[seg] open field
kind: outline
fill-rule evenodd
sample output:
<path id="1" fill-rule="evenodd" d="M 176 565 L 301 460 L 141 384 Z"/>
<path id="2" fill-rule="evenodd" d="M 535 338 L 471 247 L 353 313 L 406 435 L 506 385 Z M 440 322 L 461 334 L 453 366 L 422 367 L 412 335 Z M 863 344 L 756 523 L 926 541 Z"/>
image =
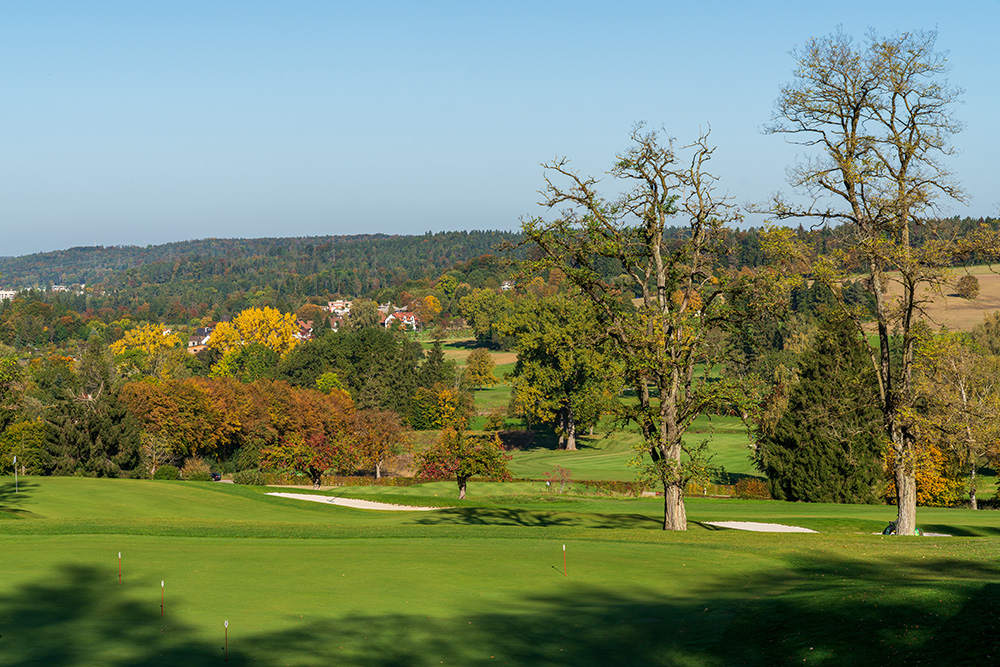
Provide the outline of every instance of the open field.
<path id="1" fill-rule="evenodd" d="M 236 665 L 386 665 L 579 664 L 718 665 L 834 664 L 841 665 L 994 664 L 997 656 L 996 632 L 1000 629 L 1000 513 L 921 509 L 917 516 L 921 527 L 958 536 L 945 538 L 886 538 L 873 534 L 895 515 L 893 507 L 816 505 L 691 499 L 689 532 L 670 535 L 656 529 L 661 506 L 657 500 L 542 496 L 502 485 L 470 485 L 471 502 L 457 502 L 454 483 L 402 489 L 351 488 L 349 494 L 398 502 L 447 503 L 452 509 L 421 513 L 364 511 L 266 496 L 263 489 L 220 484 L 28 477 L 20 495 L 0 481 L 0 543 L 5 575 L 0 581 L 0 664 L 133 665 L 217 664 L 223 660 L 224 620 L 228 620 L 229 663 Z M 767 521 L 813 528 L 820 534 L 771 534 L 712 529 L 702 522 L 725 520 Z M 118 552 L 122 552 L 123 582 L 118 584 Z M 568 576 L 563 576 L 563 543 L 566 547 Z"/>
<path id="2" fill-rule="evenodd" d="M 985 316 L 1000 309 L 1000 273 L 995 273 L 1000 267 L 978 266 L 952 270 L 956 278 L 967 273 L 977 276 L 980 286 L 980 294 L 976 299 L 968 300 L 960 297 L 946 289 L 939 293 L 922 293 L 930 302 L 924 306 L 923 319 L 927 320 L 933 328 L 947 327 L 951 331 L 968 331 L 982 323 Z M 896 282 L 891 282 L 889 292 L 890 296 L 897 297 L 901 295 L 901 286 Z"/>

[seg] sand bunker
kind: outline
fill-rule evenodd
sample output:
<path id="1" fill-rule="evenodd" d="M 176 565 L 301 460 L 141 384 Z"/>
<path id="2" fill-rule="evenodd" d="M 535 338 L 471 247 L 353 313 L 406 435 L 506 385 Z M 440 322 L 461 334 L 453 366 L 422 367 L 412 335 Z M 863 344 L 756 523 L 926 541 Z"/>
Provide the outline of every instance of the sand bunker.
<path id="1" fill-rule="evenodd" d="M 772 523 L 749 522 L 743 521 L 723 521 L 721 522 L 704 522 L 705 524 L 724 528 L 757 532 L 779 532 L 802 533 L 816 533 L 817 531 L 801 527 Z"/>
<path id="2" fill-rule="evenodd" d="M 430 511 L 448 508 L 436 507 L 425 507 L 391 504 L 372 501 L 308 494 L 277 492 L 270 492 L 265 494 L 267 495 L 316 502 L 360 509 L 391 511 Z"/>

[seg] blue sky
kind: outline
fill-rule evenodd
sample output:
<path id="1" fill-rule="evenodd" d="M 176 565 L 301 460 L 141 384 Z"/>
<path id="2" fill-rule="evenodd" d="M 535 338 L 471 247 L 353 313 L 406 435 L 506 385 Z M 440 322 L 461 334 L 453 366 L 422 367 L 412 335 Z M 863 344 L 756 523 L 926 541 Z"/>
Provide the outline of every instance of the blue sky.
<path id="1" fill-rule="evenodd" d="M 785 187 L 785 170 L 800 150 L 762 132 L 781 84 L 791 79 L 790 48 L 841 26 L 860 38 L 866 30 L 938 29 L 938 48 L 950 52 L 952 84 L 966 89 L 956 113 L 967 125 L 954 142 L 961 153 L 949 163 L 972 197 L 971 206 L 950 206 L 951 215 L 996 215 L 1000 210 L 997 176 L 1000 51 L 995 47 L 1000 0 L 941 2 L 613 2 L 252 2 L 101 2 L 5 2 L 0 30 L 0 211 L 3 234 L 0 255 L 17 255 L 81 245 L 151 244 L 206 237 L 294 236 L 372 232 L 413 234 L 450 229 L 515 229 L 521 216 L 537 214 L 542 162 L 564 154 L 583 173 L 602 174 L 637 120 L 663 128 L 683 142 L 710 124 L 718 149 L 712 165 L 724 188 L 740 202 L 762 200 Z"/>

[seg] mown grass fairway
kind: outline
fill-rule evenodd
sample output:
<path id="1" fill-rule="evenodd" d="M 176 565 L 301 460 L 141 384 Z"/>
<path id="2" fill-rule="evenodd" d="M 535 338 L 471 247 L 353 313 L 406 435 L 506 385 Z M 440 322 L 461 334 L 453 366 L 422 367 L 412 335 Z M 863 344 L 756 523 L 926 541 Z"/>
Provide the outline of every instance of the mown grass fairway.
<path id="1" fill-rule="evenodd" d="M 628 463 L 637 457 L 636 446 L 641 443 L 641 435 L 630 431 L 620 431 L 608 435 L 600 433 L 594 436 L 578 436 L 578 451 L 572 452 L 556 449 L 556 439 L 540 432 L 536 437 L 538 444 L 526 450 L 515 453 L 509 467 L 515 476 L 540 478 L 558 465 L 571 470 L 574 480 L 634 480 L 639 470 Z M 745 426 L 737 417 L 699 417 L 685 436 L 687 442 L 694 444 L 707 440 L 713 456 L 713 463 L 724 468 L 727 473 L 738 475 L 759 475 L 752 465 Z"/>
<path id="2" fill-rule="evenodd" d="M 225 619 L 229 621 L 229 662 L 235 665 L 394 665 L 577 664 L 720 665 L 835 664 L 840 665 L 995 664 L 1000 626 L 1000 518 L 995 512 L 921 509 L 917 518 L 923 528 L 965 537 L 886 538 L 872 534 L 894 516 L 894 508 L 692 499 L 688 504 L 690 531 L 676 535 L 657 530 L 661 501 L 542 495 L 525 485 L 470 485 L 470 502 L 457 503 L 454 484 L 438 483 L 403 489 L 350 488 L 330 493 L 451 506 L 434 512 L 375 512 L 263 496 L 264 489 L 219 484 L 29 477 L 16 498 L 4 481 L 0 496 L 0 544 L 4 574 L 0 582 L 0 664 L 161 665 L 222 663 Z M 715 520 L 771 521 L 812 527 L 822 534 L 766 534 L 713 529 L 701 522 Z M 123 584 L 118 583 L 117 552 L 123 555 Z M 160 580 L 164 585 L 165 613 L 160 617 Z M 568 576 L 563 576 L 563 543 L 567 546 Z"/>

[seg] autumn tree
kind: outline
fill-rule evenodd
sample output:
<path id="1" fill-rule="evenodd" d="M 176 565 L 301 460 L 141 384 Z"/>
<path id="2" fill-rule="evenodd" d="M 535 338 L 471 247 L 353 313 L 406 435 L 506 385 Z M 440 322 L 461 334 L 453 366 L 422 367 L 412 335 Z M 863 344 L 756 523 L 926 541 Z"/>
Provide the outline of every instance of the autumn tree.
<path id="1" fill-rule="evenodd" d="M 243 309 L 231 322 L 220 322 L 209 339 L 209 345 L 225 354 L 233 349 L 257 343 L 271 349 L 283 356 L 296 345 L 298 329 L 294 314 L 280 312 L 272 307 Z"/>
<path id="2" fill-rule="evenodd" d="M 919 448 L 908 416 L 914 407 L 913 373 L 918 335 L 915 325 L 928 288 L 935 289 L 948 282 L 947 265 L 976 250 L 988 257 L 997 254 L 995 235 L 983 229 L 957 241 L 933 232 L 935 205 L 940 198 L 961 200 L 964 195 L 941 160 L 952 153 L 950 137 L 961 128 L 951 112 L 959 94 L 943 80 L 948 65 L 944 54 L 936 50 L 935 32 L 903 32 L 884 38 L 872 32 L 860 46 L 840 31 L 829 36 L 811 39 L 795 53 L 794 81 L 782 87 L 768 131 L 812 150 L 813 156 L 790 170 L 790 184 L 808 198 L 804 205 L 776 196 L 766 211 L 782 219 L 809 219 L 842 227 L 846 251 L 817 257 L 811 274 L 832 289 L 860 332 L 865 314 L 845 303 L 840 287 L 851 269 L 862 268 L 871 298 L 878 341 L 869 358 L 875 371 L 884 433 L 893 450 L 893 474 L 898 500 L 897 535 L 913 535 L 916 527 L 915 466 Z M 891 280 L 901 284 L 898 300 L 885 288 Z M 924 242 L 919 246 L 911 239 L 915 228 L 921 228 Z M 898 331 L 899 343 L 893 342 L 893 332 Z"/>
<path id="3" fill-rule="evenodd" d="M 491 437 L 470 435 L 463 429 L 446 428 L 435 445 L 420 455 L 418 476 L 429 479 L 456 479 L 459 491 L 459 499 L 465 499 L 468 480 L 473 477 L 481 477 L 494 481 L 505 481 L 512 478 L 506 466 L 511 457 L 504 453 L 502 445 L 496 433 Z"/>
<path id="4" fill-rule="evenodd" d="M 636 400 L 617 404 L 621 417 L 638 423 L 651 461 L 649 470 L 664 490 L 664 530 L 687 530 L 684 491 L 687 481 L 704 468 L 696 451 L 687 446 L 682 437 L 693 421 L 707 410 L 743 396 L 730 380 L 716 381 L 708 375 L 725 353 L 714 336 L 735 317 L 732 294 L 754 287 L 757 298 L 744 301 L 749 306 L 763 306 L 782 292 L 777 273 L 762 271 L 759 275 L 726 270 L 718 258 L 726 252 L 726 225 L 738 218 L 728 201 L 714 193 L 715 179 L 705 169 L 714 151 L 705 134 L 680 152 L 653 132 L 645 132 L 640 125 L 632 134 L 632 145 L 618 157 L 610 173 L 626 190 L 614 200 L 601 196 L 594 178 L 579 176 L 564 158 L 548 164 L 543 206 L 564 212 L 554 220 L 533 217 L 521 225 L 528 242 L 537 247 L 539 259 L 530 267 L 535 274 L 556 267 L 591 301 L 599 324 L 620 361 L 624 380 L 634 391 Z M 666 233 L 677 219 L 686 225 L 681 234 Z M 689 295 L 698 294 L 697 306 Z M 680 290 L 679 304 L 672 298 Z"/>
<path id="5" fill-rule="evenodd" d="M 345 439 L 335 439 L 319 433 L 304 435 L 300 433 L 290 433 L 279 442 L 261 451 L 261 467 L 287 469 L 306 474 L 316 489 L 320 489 L 323 474 L 329 471 L 352 469 L 356 466 L 357 460 L 354 452 Z"/>
<path id="6" fill-rule="evenodd" d="M 477 348 L 469 354 L 466 360 L 466 364 L 463 376 L 466 382 L 470 385 L 479 388 L 486 387 L 490 387 L 500 382 L 493 374 L 496 364 L 491 354 L 484 348 Z"/>
<path id="7" fill-rule="evenodd" d="M 25 372 L 14 355 L 0 357 L 0 431 L 15 420 L 20 410 L 25 388 Z"/>
<path id="8" fill-rule="evenodd" d="M 399 416 L 395 412 L 379 410 L 358 410 L 351 415 L 349 422 L 350 440 L 358 458 L 360 467 L 374 470 L 376 479 L 382 478 L 382 469 L 386 461 L 401 452 L 405 443 L 406 433 Z"/>
<path id="9" fill-rule="evenodd" d="M 964 275 L 956 282 L 956 291 L 959 296 L 966 299 L 973 300 L 977 298 L 980 292 L 980 284 L 978 278 L 973 275 Z"/>
<path id="10" fill-rule="evenodd" d="M 187 352 L 181 347 L 179 335 L 160 324 L 146 324 L 127 330 L 123 337 L 109 346 L 123 374 L 131 375 L 137 372 L 148 376 L 168 378 L 186 374 Z M 132 365 L 132 371 L 127 370 Z"/>
<path id="11" fill-rule="evenodd" d="M 417 389 L 412 402 L 409 421 L 414 429 L 421 430 L 444 429 L 449 428 L 466 429 L 472 414 L 474 401 L 471 393 L 447 384 L 437 384 L 432 387 L 421 387 Z"/>
<path id="12" fill-rule="evenodd" d="M 315 327 L 319 328 L 320 323 L 324 321 L 328 317 L 328 313 L 320 306 L 312 303 L 307 303 L 297 309 L 295 315 L 297 319 L 306 322 L 313 322 Z"/>
<path id="13" fill-rule="evenodd" d="M 14 470 L 13 458 L 17 458 L 17 468 L 20 474 L 34 475 L 43 472 L 43 467 L 46 437 L 46 424 L 40 419 L 18 421 L 10 425 L 0 433 L 0 474 L 6 474 Z"/>
<path id="14" fill-rule="evenodd" d="M 963 345 L 955 334 L 937 337 L 921 346 L 915 364 L 914 391 L 919 400 L 918 409 L 907 416 L 913 424 L 914 436 L 923 443 L 935 446 L 944 454 L 950 454 L 957 464 L 960 474 L 967 479 L 966 487 L 972 509 L 978 509 L 977 492 L 977 471 L 1000 457 L 1000 357 L 979 354 Z"/>
<path id="15" fill-rule="evenodd" d="M 442 305 L 439 299 L 433 295 L 429 295 L 417 300 L 415 304 L 416 313 L 424 326 L 429 325 L 436 321 L 442 310 Z"/>

